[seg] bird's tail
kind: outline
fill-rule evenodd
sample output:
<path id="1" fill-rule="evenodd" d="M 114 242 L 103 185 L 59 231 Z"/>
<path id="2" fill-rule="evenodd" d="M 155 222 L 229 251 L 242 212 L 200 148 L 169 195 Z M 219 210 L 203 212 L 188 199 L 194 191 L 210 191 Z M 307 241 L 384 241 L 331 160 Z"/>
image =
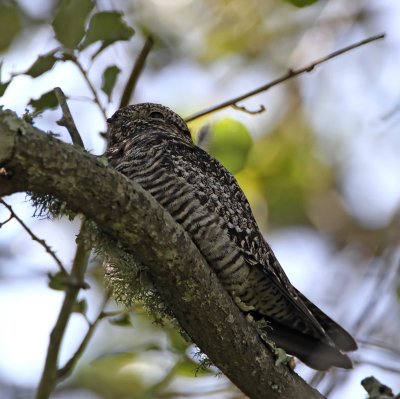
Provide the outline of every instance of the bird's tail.
<path id="1" fill-rule="evenodd" d="M 338 367 L 348 369 L 352 368 L 352 363 L 349 357 L 341 352 L 338 348 L 325 343 L 318 339 L 310 335 L 304 334 L 287 326 L 272 320 L 265 329 L 266 334 L 268 338 L 275 342 L 277 346 L 282 348 L 288 353 L 295 356 L 310 367 L 314 369 L 323 371 L 333 367 Z"/>
<path id="2" fill-rule="evenodd" d="M 306 306 L 323 329 L 330 340 L 323 341 L 321 338 L 291 327 L 275 320 L 269 320 L 268 326 L 265 330 L 268 337 L 290 354 L 296 356 L 306 364 L 311 367 L 318 370 L 326 370 L 333 366 L 347 369 L 352 368 L 352 363 L 349 357 L 341 352 L 353 351 L 357 349 L 357 344 L 350 334 L 328 316 L 296 289 L 293 287 L 300 299 Z"/>
<path id="3" fill-rule="evenodd" d="M 315 318 L 322 327 L 333 342 L 337 348 L 345 352 L 357 350 L 357 344 L 351 335 L 344 329 L 338 324 L 329 317 L 314 304 L 309 300 L 300 292 L 295 288 L 298 295 L 303 302 L 312 313 Z"/>

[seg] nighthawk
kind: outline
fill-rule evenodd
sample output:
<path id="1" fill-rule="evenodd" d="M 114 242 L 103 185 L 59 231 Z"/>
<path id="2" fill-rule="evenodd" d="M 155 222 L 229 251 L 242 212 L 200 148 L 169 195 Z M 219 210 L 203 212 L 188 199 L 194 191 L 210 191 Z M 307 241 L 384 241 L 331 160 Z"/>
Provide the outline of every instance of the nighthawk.
<path id="1" fill-rule="evenodd" d="M 109 144 L 106 153 L 110 166 L 138 183 L 158 201 L 187 232 L 234 301 L 243 313 L 265 327 L 266 335 L 279 346 L 311 367 L 320 370 L 325 370 L 333 366 L 351 369 L 352 363 L 344 352 L 356 350 L 357 346 L 351 335 L 314 305 L 291 284 L 270 247 L 259 230 L 246 197 L 230 172 L 206 152 L 194 144 L 186 123 L 175 113 L 165 106 L 149 103 L 144 103 L 125 107 L 117 111 L 108 121 L 109 126 L 108 133 Z"/>

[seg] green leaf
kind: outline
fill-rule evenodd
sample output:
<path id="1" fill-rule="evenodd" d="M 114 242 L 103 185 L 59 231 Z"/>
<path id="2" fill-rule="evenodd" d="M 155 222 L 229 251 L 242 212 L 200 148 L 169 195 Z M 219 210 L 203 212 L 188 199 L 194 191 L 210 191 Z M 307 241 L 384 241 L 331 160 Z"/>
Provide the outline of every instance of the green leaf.
<path id="1" fill-rule="evenodd" d="M 127 313 L 125 313 L 111 319 L 109 319 L 109 323 L 113 325 L 124 327 L 132 326 L 132 321 L 131 323 L 130 315 Z"/>
<path id="2" fill-rule="evenodd" d="M 317 2 L 319 0 L 286 0 L 284 1 L 288 2 L 297 7 L 305 7 L 313 4 Z"/>
<path id="3" fill-rule="evenodd" d="M 90 20 L 89 27 L 85 37 L 80 47 L 81 50 L 98 41 L 102 42 L 100 49 L 96 52 L 95 56 L 108 46 L 117 41 L 129 40 L 134 33 L 133 29 L 125 23 L 120 12 L 111 11 L 109 12 L 101 12 L 94 14 Z"/>
<path id="4" fill-rule="evenodd" d="M 154 379 L 152 371 L 152 365 L 150 360 L 138 358 L 137 354 L 125 353 L 118 353 L 105 355 L 93 361 L 87 363 L 80 369 L 77 377 L 79 382 L 79 386 L 87 389 L 101 397 L 114 398 L 148 398 L 155 397 L 148 391 Z M 149 374 L 149 378 L 145 378 Z"/>
<path id="5" fill-rule="evenodd" d="M 18 14 L 18 9 L 16 5 L 12 5 L 8 2 L 1 1 L 0 4 L 0 52 L 2 52 L 8 48 L 12 41 L 21 30 L 21 25 L 20 18 Z"/>
<path id="6" fill-rule="evenodd" d="M 173 352 L 177 352 L 182 354 L 185 353 L 189 345 L 187 341 L 185 340 L 180 332 L 173 328 L 169 328 L 171 329 L 165 330 L 168 332 L 168 336 L 169 344 Z"/>
<path id="7" fill-rule="evenodd" d="M 49 53 L 38 57 L 37 59 L 33 64 L 25 73 L 26 74 L 31 76 L 35 78 L 50 70 L 54 65 L 57 61 L 57 59 L 55 56 L 56 50 L 50 52 Z"/>
<path id="8" fill-rule="evenodd" d="M 262 202 L 262 197 L 266 198 L 268 209 L 268 223 L 275 226 L 310 223 L 310 216 L 317 206 L 316 198 L 326 198 L 327 193 L 331 193 L 333 174 L 329 166 L 322 162 L 318 154 L 312 128 L 308 124 L 300 115 L 293 115 L 291 119 L 268 134 L 258 138 L 250 153 L 246 167 L 237 177 L 243 188 L 247 185 L 250 193 L 258 193 L 253 197 L 262 196 L 255 200 Z M 330 213 L 334 215 L 334 204 Z M 316 223 L 313 219 L 311 223 Z"/>
<path id="9" fill-rule="evenodd" d="M 102 85 L 101 89 L 107 94 L 108 98 L 109 102 L 110 101 L 111 95 L 117 79 L 118 75 L 119 74 L 121 70 L 117 66 L 113 65 L 105 69 L 105 70 L 102 77 Z"/>
<path id="10" fill-rule="evenodd" d="M 228 118 L 218 120 L 212 127 L 212 133 L 210 138 L 209 147 L 210 153 L 215 157 L 232 173 L 237 173 L 246 165 L 247 157 L 252 145 L 252 139 L 246 127 L 239 122 Z"/>
<path id="11" fill-rule="evenodd" d="M 9 81 L 4 83 L 0 82 L 0 96 L 1 98 L 4 94 L 8 86 L 11 82 L 12 81 Z"/>
<path id="12" fill-rule="evenodd" d="M 28 104 L 34 108 L 34 113 L 38 113 L 42 112 L 47 109 L 53 109 L 57 107 L 58 106 L 58 102 L 53 90 L 43 94 L 39 99 L 31 99 L 29 103 Z"/>
<path id="13" fill-rule="evenodd" d="M 185 357 L 176 364 L 174 368 L 176 375 L 184 377 L 189 377 L 189 378 L 194 376 L 199 377 L 206 376 L 215 375 L 215 371 L 207 367 L 202 367 L 192 359 L 185 356 Z"/>
<path id="14" fill-rule="evenodd" d="M 48 274 L 49 281 L 48 284 L 49 288 L 56 290 L 62 291 L 65 290 L 66 284 L 65 284 L 68 277 L 65 273 L 60 271 L 55 274 Z"/>
<path id="15" fill-rule="evenodd" d="M 94 2 L 91 0 L 61 0 L 58 10 L 52 24 L 57 40 L 67 48 L 72 49 L 76 48 L 78 44 L 82 39 L 85 33 L 85 23 L 88 16 L 94 6 Z"/>
<path id="16" fill-rule="evenodd" d="M 2 63 L 0 60 L 0 96 L 1 98 L 4 94 L 8 86 L 11 82 L 11 80 L 3 83 L 1 80 L 1 73 L 2 67 Z"/>
<path id="17" fill-rule="evenodd" d="M 72 312 L 79 313 L 85 315 L 88 307 L 86 299 L 81 299 L 83 300 L 77 300 L 74 304 L 72 310 Z"/>

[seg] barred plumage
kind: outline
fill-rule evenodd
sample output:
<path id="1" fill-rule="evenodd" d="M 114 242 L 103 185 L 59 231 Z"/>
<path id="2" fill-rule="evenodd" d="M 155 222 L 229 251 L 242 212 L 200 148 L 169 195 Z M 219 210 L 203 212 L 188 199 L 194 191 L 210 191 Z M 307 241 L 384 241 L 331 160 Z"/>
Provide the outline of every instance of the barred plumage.
<path id="1" fill-rule="evenodd" d="M 109 144 L 106 154 L 109 160 L 109 165 L 138 183 L 156 199 L 188 233 L 237 305 L 243 312 L 254 319 L 268 322 L 265 331 L 270 338 L 289 353 L 295 355 L 311 367 L 324 370 L 332 366 L 347 368 L 352 366 L 349 358 L 341 352 L 354 350 L 358 347 L 352 337 L 306 298 L 291 284 L 271 249 L 260 232 L 247 200 L 235 179 L 220 163 L 194 144 L 186 124 L 179 116 L 166 107 L 156 104 L 145 103 L 122 108 L 109 119 Z"/>

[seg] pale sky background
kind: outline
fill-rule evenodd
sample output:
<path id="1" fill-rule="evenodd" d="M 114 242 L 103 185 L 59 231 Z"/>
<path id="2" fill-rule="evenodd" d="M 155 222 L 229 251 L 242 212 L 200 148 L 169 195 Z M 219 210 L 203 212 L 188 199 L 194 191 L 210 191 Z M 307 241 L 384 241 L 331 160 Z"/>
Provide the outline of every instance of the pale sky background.
<path id="1" fill-rule="evenodd" d="M 382 10 L 370 32 L 353 30 L 351 35 L 335 37 L 316 36 L 311 27 L 287 61 L 286 66 L 300 67 L 327 53 L 376 33 L 386 32 L 386 39 L 356 50 L 321 66 L 314 72 L 300 77 L 302 94 L 307 113 L 315 127 L 324 161 L 339 165 L 344 177 L 340 182 L 346 206 L 361 224 L 370 228 L 384 227 L 400 207 L 400 2 L 396 0 L 369 1 Z M 57 270 L 51 258 L 12 221 L 0 230 L 0 246 L 7 249 L 9 257 L 0 259 L 0 378 L 27 386 L 35 385 L 41 373 L 48 342 L 48 336 L 58 313 L 63 293 L 47 289 L 46 273 Z M 334 253 L 329 237 L 323 237 L 309 228 L 300 227 L 268 232 L 268 240 L 295 285 L 344 326 L 352 325 L 365 298 L 373 294 L 368 283 L 357 285 L 365 271 L 350 268 L 357 254 L 350 252 Z M 157 102 L 170 106 L 184 117 L 202 108 L 219 102 L 258 86 L 284 73 L 264 69 L 263 65 L 250 65 L 237 71 L 234 80 L 223 79 L 234 60 L 221 61 L 207 67 L 196 66 L 187 59 L 178 59 L 155 75 L 145 70 L 138 86 L 135 100 Z M 90 95 L 75 67 L 66 63 L 58 66 L 38 79 L 22 76 L 15 78 L 0 103 L 22 115 L 29 100 L 58 85 L 74 99 L 69 104 L 87 148 L 99 155 L 104 149 L 104 142 L 96 134 L 106 127 L 98 111 L 88 103 L 78 99 Z M 65 264 L 69 265 L 74 255 L 74 238 L 79 224 L 62 221 L 54 222 L 32 218 L 32 209 L 22 193 L 6 199 L 22 219 L 54 249 Z M 52 30 L 42 27 L 18 39 L 4 57 L 3 80 L 11 73 L 26 70 L 38 56 L 55 47 Z M 229 109 L 218 113 L 213 118 L 229 115 L 243 121 L 255 136 L 259 133 L 257 126 L 279 124 L 286 86 L 282 85 L 245 103 L 250 108 L 257 107 L 260 102 L 267 104 L 268 112 L 259 116 L 250 116 Z M 329 399 L 366 397 L 359 382 L 371 374 L 393 388 L 396 393 L 400 391 L 400 376 L 372 365 L 356 366 L 351 376 Z M 61 364 L 68 358 L 85 330 L 85 323 L 79 315 L 73 315 L 61 355 Z M 98 86 L 104 63 L 120 62 L 121 66 L 131 55 L 127 50 L 128 44 L 117 44 L 105 58 L 93 66 L 91 75 Z M 386 309 L 395 311 L 386 318 L 399 321 L 399 307 L 392 285 L 379 300 L 391 306 L 375 309 L 371 317 L 379 318 Z M 64 130 L 54 123 L 61 116 L 58 110 L 49 112 L 37 122 L 37 127 L 61 133 L 62 140 L 71 141 Z M 319 19 L 347 12 L 351 2 L 332 0 L 324 3 Z M 170 18 L 180 7 L 190 5 L 191 0 L 166 2 L 149 0 Z M 31 13 L 40 13 L 46 6 L 46 0 L 33 2 L 20 0 Z M 85 294 L 89 301 L 89 317 L 95 314 L 98 296 L 89 289 Z M 101 338 L 114 331 L 104 322 L 95 334 L 94 342 L 104 342 Z M 350 313 L 328 301 L 337 295 L 349 306 Z M 92 343 L 84 358 L 91 359 L 103 352 Z M 393 262 L 393 280 L 398 276 L 399 250 Z M 395 358 L 387 357 L 386 364 L 400 368 Z M 124 343 L 135 333 L 130 330 L 122 332 Z M 311 373 L 306 367 L 299 367 L 297 371 L 305 377 Z M 361 355 L 375 361 L 375 353 L 366 351 Z M 7 211 L 0 207 L 0 221 L 5 219 Z M 135 35 L 132 46 L 139 48 L 141 44 Z M 111 1 L 100 1 L 104 7 L 111 8 Z M 121 87 L 128 72 L 124 71 L 119 82 Z M 108 110 L 110 115 L 117 107 L 113 103 Z M 368 272 L 377 273 L 371 264 Z M 331 151 L 334 144 L 340 151 Z M 321 269 L 320 264 L 330 265 Z"/>

